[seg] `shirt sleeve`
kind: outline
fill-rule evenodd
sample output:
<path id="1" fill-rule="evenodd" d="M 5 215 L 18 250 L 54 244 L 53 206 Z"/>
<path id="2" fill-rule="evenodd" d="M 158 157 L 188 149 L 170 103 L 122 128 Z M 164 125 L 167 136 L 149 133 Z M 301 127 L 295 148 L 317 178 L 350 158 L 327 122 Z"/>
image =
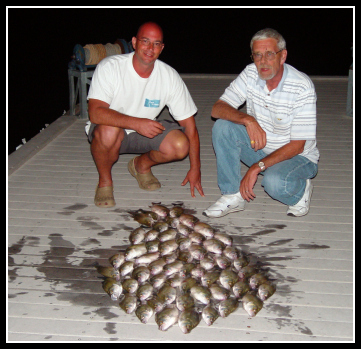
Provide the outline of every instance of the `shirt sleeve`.
<path id="1" fill-rule="evenodd" d="M 246 69 L 241 72 L 241 73 L 226 89 L 222 96 L 219 98 L 223 101 L 227 103 L 236 109 L 237 109 L 246 101 L 247 83 L 247 71 Z"/>
<path id="2" fill-rule="evenodd" d="M 293 109 L 293 120 L 291 126 L 291 131 L 290 140 L 312 140 L 316 139 L 317 113 L 316 107 L 317 97 L 314 88 L 308 89 L 299 95 L 295 102 Z"/>

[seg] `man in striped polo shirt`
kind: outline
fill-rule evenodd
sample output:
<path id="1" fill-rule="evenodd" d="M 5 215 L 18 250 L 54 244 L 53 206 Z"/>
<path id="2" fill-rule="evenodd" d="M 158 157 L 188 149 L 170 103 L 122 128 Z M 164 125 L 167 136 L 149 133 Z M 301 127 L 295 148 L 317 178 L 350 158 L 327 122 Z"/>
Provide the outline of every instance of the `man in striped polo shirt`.
<path id="1" fill-rule="evenodd" d="M 317 174 L 319 155 L 316 142 L 316 94 L 313 83 L 308 76 L 286 63 L 287 52 L 285 39 L 275 30 L 267 28 L 256 33 L 251 40 L 251 57 L 254 63 L 247 66 L 235 80 L 226 89 L 224 93 L 214 105 L 212 111 L 212 116 L 217 119 L 212 130 L 212 139 L 217 161 L 218 184 L 222 195 L 216 202 L 202 213 L 209 217 L 220 217 L 232 212 L 245 210 L 245 203 L 256 198 L 253 189 L 259 174 L 263 175 L 261 184 L 270 196 L 288 206 L 287 215 L 300 217 L 308 214 L 312 189 L 311 179 Z M 244 176 L 241 175 L 241 162 L 249 167 Z M 247 105 L 247 113 L 237 110 L 245 101 Z"/>

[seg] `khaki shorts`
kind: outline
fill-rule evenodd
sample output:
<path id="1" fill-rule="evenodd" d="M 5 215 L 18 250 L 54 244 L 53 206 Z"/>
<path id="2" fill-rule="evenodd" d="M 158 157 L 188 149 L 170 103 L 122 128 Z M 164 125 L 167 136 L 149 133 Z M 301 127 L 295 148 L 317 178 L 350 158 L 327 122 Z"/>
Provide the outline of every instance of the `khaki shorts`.
<path id="1" fill-rule="evenodd" d="M 159 150 L 160 145 L 166 136 L 170 131 L 178 129 L 184 132 L 184 127 L 178 125 L 178 123 L 167 120 L 159 121 L 166 129 L 160 134 L 153 138 L 150 138 L 143 136 L 136 132 L 128 133 L 124 132 L 124 138 L 120 147 L 119 154 L 132 153 L 138 154 L 142 154 L 150 151 L 151 150 Z M 91 144 L 93 137 L 93 132 L 97 124 L 91 124 L 88 133 L 88 139 Z"/>

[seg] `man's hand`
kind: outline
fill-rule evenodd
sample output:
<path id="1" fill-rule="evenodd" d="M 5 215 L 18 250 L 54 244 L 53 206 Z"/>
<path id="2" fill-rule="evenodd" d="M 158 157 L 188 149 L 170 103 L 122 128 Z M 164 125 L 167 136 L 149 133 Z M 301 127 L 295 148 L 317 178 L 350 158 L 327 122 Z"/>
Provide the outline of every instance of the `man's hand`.
<path id="1" fill-rule="evenodd" d="M 189 181 L 190 185 L 191 195 L 193 197 L 195 197 L 194 190 L 194 188 L 196 188 L 200 194 L 200 195 L 204 197 L 206 195 L 204 195 L 201 183 L 201 172 L 198 170 L 189 170 L 186 177 L 185 178 L 181 184 L 183 186 L 187 184 Z"/>
<path id="2" fill-rule="evenodd" d="M 144 118 L 140 118 L 136 120 L 136 125 L 134 129 L 135 131 L 144 136 L 149 138 L 153 138 L 158 135 L 162 133 L 165 129 L 165 128 L 162 124 L 157 121 L 152 120 Z"/>
<path id="3" fill-rule="evenodd" d="M 255 184 L 257 180 L 259 172 L 259 168 L 258 164 L 253 164 L 248 170 L 244 176 L 241 181 L 240 188 L 240 192 L 242 197 L 247 201 L 253 200 L 256 196 L 253 190 Z"/>
<path id="4" fill-rule="evenodd" d="M 246 129 L 251 141 L 251 147 L 256 151 L 262 149 L 266 146 L 267 139 L 266 138 L 266 133 L 261 127 L 255 119 L 252 119 L 254 120 L 245 123 Z"/>

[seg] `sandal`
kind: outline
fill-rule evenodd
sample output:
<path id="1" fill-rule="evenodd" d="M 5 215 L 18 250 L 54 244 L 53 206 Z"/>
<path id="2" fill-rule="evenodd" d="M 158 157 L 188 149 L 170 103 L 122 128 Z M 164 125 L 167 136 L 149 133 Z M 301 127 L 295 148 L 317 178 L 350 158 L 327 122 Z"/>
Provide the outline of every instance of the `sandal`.
<path id="1" fill-rule="evenodd" d="M 104 208 L 108 208 L 112 207 L 116 205 L 114 198 L 113 191 L 113 186 L 103 187 L 98 188 L 98 184 L 96 188 L 94 202 L 97 207 Z"/>
<path id="2" fill-rule="evenodd" d="M 135 169 L 134 161 L 136 157 L 129 161 L 128 166 L 128 170 L 132 176 L 136 178 L 138 182 L 140 188 L 144 190 L 151 191 L 159 189 L 161 186 L 160 182 L 157 179 L 152 173 L 151 171 L 147 173 L 143 174 L 138 173 Z"/>

